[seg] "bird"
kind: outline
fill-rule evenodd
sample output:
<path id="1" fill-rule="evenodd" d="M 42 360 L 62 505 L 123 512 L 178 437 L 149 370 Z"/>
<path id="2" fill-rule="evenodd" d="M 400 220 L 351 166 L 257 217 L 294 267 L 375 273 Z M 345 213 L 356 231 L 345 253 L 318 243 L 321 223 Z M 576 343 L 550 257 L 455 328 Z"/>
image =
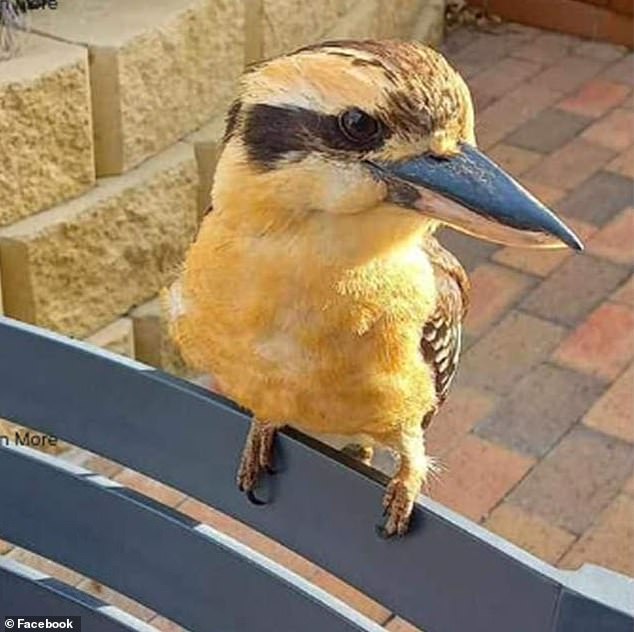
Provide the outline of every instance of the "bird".
<path id="1" fill-rule="evenodd" d="M 238 468 L 237 484 L 252 502 L 262 504 L 254 490 L 262 478 L 275 472 L 275 436 L 286 425 L 304 432 L 340 435 L 362 446 L 366 458 L 375 445 L 390 449 L 398 459 L 398 469 L 385 487 L 380 537 L 403 536 L 408 530 L 413 506 L 435 463 L 425 450 L 425 432 L 446 397 L 458 365 L 462 325 L 469 302 L 469 278 L 457 259 L 436 240 L 436 231 L 445 225 L 487 241 L 524 247 L 583 249 L 579 238 L 551 211 L 477 148 L 473 103 L 466 83 L 440 52 L 421 43 L 390 40 L 340 40 L 313 44 L 246 68 L 226 117 L 226 129 L 215 173 L 210 207 L 188 252 L 177 280 L 162 294 L 170 333 L 188 366 L 213 377 L 217 390 L 250 412 L 252 420 Z"/>

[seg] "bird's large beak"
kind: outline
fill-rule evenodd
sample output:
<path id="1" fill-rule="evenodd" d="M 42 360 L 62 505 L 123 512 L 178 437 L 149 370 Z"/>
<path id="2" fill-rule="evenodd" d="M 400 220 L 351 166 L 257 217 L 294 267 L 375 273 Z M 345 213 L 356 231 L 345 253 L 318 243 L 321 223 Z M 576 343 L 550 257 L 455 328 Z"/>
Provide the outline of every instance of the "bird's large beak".
<path id="1" fill-rule="evenodd" d="M 570 247 L 577 250 L 583 250 L 582 242 L 561 220 L 500 167 L 473 146 L 465 143 L 460 146 L 460 153 L 444 159 L 427 154 L 403 161 L 371 163 L 387 183 L 391 201 L 417 210 L 457 229 L 477 237 L 503 244 L 548 248 Z"/>

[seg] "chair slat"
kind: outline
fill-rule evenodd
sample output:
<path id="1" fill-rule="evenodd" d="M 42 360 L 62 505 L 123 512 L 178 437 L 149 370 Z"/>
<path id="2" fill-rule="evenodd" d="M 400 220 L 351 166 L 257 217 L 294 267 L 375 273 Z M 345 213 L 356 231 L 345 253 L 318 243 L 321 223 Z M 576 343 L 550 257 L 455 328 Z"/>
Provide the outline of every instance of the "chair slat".
<path id="1" fill-rule="evenodd" d="M 563 589 L 557 619 L 553 632 L 632 632 L 634 626 L 631 618 L 620 612 L 610 609 L 600 607 L 594 602 L 568 589 Z M 630 595 L 630 599 L 634 601 L 634 590 Z"/>
<path id="2" fill-rule="evenodd" d="M 104 609 L 107 605 L 100 600 L 32 570 L 25 566 L 0 557 L 0 621 L 4 622 L 4 618 L 10 616 L 60 616 L 64 617 L 77 616 L 81 617 L 83 629 L 92 632 L 152 632 L 156 629 L 128 616 L 126 623 L 112 617 Z"/>
<path id="3" fill-rule="evenodd" d="M 163 506 L 100 476 L 88 476 L 53 466 L 51 457 L 42 458 L 31 449 L 1 447 L 0 452 L 0 496 L 3 504 L 0 537 L 98 580 L 195 632 L 207 632 L 211 629 L 262 632 L 278 632 L 281 618 L 289 630 L 305 630 L 309 632 L 379 632 L 381 628 L 301 578 L 243 546 L 233 545 L 233 540 L 173 510 Z"/>

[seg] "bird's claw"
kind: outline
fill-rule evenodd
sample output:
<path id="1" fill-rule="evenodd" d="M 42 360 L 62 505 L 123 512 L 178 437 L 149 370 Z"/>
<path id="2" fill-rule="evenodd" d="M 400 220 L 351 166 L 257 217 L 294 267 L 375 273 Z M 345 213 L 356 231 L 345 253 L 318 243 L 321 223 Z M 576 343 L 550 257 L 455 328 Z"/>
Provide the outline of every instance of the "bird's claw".
<path id="1" fill-rule="evenodd" d="M 382 539 L 387 540 L 393 537 L 395 535 L 392 533 L 388 533 L 384 525 L 378 524 L 379 525 L 375 525 L 375 531 L 378 537 Z"/>
<path id="2" fill-rule="evenodd" d="M 267 502 L 257 498 L 253 490 L 247 490 L 246 492 L 246 496 L 249 501 L 250 502 L 254 505 L 258 506 L 262 506 L 267 504 Z"/>
<path id="3" fill-rule="evenodd" d="M 396 478 L 389 482 L 383 501 L 383 515 L 386 519 L 384 525 L 377 525 L 376 530 L 378 536 L 383 539 L 388 539 L 394 536 L 403 536 L 407 532 L 416 494 L 411 492 L 408 485 L 401 479 Z"/>
<path id="4" fill-rule="evenodd" d="M 351 443 L 344 446 L 341 450 L 342 453 L 366 465 L 370 466 L 373 458 L 374 451 L 371 446 L 356 444 L 358 443 Z"/>
<path id="5" fill-rule="evenodd" d="M 246 494 L 247 499 L 254 505 L 258 506 L 267 505 L 266 501 L 259 499 L 255 494 L 254 490 L 263 472 L 273 476 L 276 472 L 272 465 L 272 457 L 275 429 L 253 420 L 243 452 L 237 476 L 237 482 L 239 490 Z"/>

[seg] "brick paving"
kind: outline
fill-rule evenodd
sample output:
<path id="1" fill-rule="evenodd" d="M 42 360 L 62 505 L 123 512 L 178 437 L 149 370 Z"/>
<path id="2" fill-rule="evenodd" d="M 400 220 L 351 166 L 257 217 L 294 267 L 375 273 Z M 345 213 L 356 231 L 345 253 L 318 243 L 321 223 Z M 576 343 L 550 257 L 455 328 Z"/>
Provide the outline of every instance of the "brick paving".
<path id="1" fill-rule="evenodd" d="M 564 327 L 521 311 L 513 310 L 505 316 L 503 320 L 476 342 L 463 356 L 456 382 L 496 392 L 501 397 L 506 396 L 519 380 L 527 373 L 540 364 L 547 361 L 567 332 Z"/>
<path id="2" fill-rule="evenodd" d="M 589 252 L 619 264 L 631 267 L 634 263 L 634 249 L 632 246 L 632 235 L 634 235 L 634 208 L 631 207 L 625 210 L 588 241 L 587 247 Z"/>
<path id="3" fill-rule="evenodd" d="M 513 305 L 535 284 L 535 279 L 529 276 L 508 268 L 489 263 L 484 263 L 476 268 L 470 276 L 472 287 L 472 300 L 465 324 L 466 336 L 472 339 L 482 335 Z"/>
<path id="4" fill-rule="evenodd" d="M 430 495 L 436 500 L 457 510 L 462 514 L 475 521 L 479 521 L 486 517 L 505 495 L 520 482 L 534 464 L 534 460 L 515 451 L 509 450 L 502 446 L 479 438 L 473 433 L 467 433 L 458 445 L 442 459 L 443 470 L 437 480 L 433 480 L 430 485 Z"/>
<path id="5" fill-rule="evenodd" d="M 624 266 L 616 265 L 605 259 L 586 256 L 574 256 L 565 261 L 524 298 L 519 308 L 533 315 L 564 325 L 572 327 L 576 325 L 623 283 L 628 277 L 628 271 Z"/>
<path id="6" fill-rule="evenodd" d="M 562 214 L 586 241 L 587 253 L 543 252 L 505 248 L 446 231 L 441 238 L 469 270 L 474 286 L 473 308 L 466 325 L 466 350 L 451 396 L 428 433 L 428 451 L 438 457 L 444 471 L 427 489 L 432 497 L 553 564 L 572 569 L 588 561 L 634 576 L 634 276 L 634 120 L 632 90 L 634 83 L 634 56 L 623 48 L 508 24 L 486 32 L 464 28 L 449 34 L 443 49 L 471 84 L 476 102 L 480 145 L 538 196 Z M 234 520 L 183 495 L 98 457 L 92 457 L 85 465 L 229 533 L 342 598 L 393 632 L 413 632 L 417 629 L 310 562 Z M 180 629 L 146 609 L 63 568 L 16 549 L 9 554 L 103 596 L 169 632 Z M 0 553 L 9 548 L 0 541 Z"/>
<path id="7" fill-rule="evenodd" d="M 619 47 L 507 24 L 489 33 L 463 29 L 449 35 L 444 48 L 460 70 L 464 64 L 475 91 L 480 144 L 539 197 L 562 214 L 584 239 L 588 250 L 582 256 L 565 251 L 541 252 L 500 247 L 480 249 L 468 238 L 448 237 L 444 243 L 469 264 L 474 290 L 474 312 L 467 324 L 467 347 L 457 380 L 455 408 L 443 420 L 450 429 L 430 428 L 429 446 L 446 466 L 437 489 L 432 486 L 430 495 L 552 564 L 573 569 L 588 561 L 634 576 L 634 279 L 634 114 L 632 110 L 634 55 Z M 484 65 L 470 58 L 469 49 L 489 52 Z M 516 69 L 521 82 L 502 77 L 505 70 Z"/>
<path id="8" fill-rule="evenodd" d="M 605 170 L 594 174 L 579 186 L 576 190 L 572 191 L 562 200 L 556 204 L 557 209 L 563 214 L 600 226 L 602 226 L 608 222 L 627 205 L 631 204 L 632 190 L 632 178 Z"/>
<path id="9" fill-rule="evenodd" d="M 574 428 L 560 440 L 548 454 L 536 464 L 509 496 L 509 502 L 537 515 L 554 525 L 580 535 L 592 526 L 599 514 L 625 484 L 634 464 L 634 460 L 630 444 L 579 425 Z"/>
<path id="10" fill-rule="evenodd" d="M 587 253 L 579 255 L 564 251 L 541 252 L 483 245 L 467 237 L 446 233 L 442 241 L 466 264 L 474 286 L 473 311 L 466 324 L 466 348 L 452 396 L 429 433 L 428 448 L 445 466 L 439 480 L 431 485 L 430 495 L 552 564 L 571 569 L 589 561 L 634 576 L 634 278 L 634 117 L 632 113 L 633 55 L 620 47 L 507 24 L 490 33 L 462 29 L 449 35 L 444 49 L 460 70 L 464 68 L 475 95 L 480 145 L 546 203 L 562 214 L 586 242 Z M 387 629 L 414 631 L 407 623 L 395 618 Z M 503 74 L 515 71 L 517 79 Z"/>
<path id="11" fill-rule="evenodd" d="M 595 311 L 569 335 L 553 354 L 553 360 L 576 371 L 588 373 L 606 381 L 615 380 L 631 362 L 634 354 L 634 338 L 632 334 L 634 327 L 634 310 L 625 306 L 606 302 Z"/>
<path id="12" fill-rule="evenodd" d="M 518 452 L 536 458 L 543 458 L 571 428 L 601 394 L 604 389 L 603 383 L 590 376 L 545 363 L 540 365 L 520 379 L 494 409 L 491 414 L 475 427 L 475 433 L 479 436 Z"/>
<path id="13" fill-rule="evenodd" d="M 631 276 L 627 282 L 612 295 L 612 299 L 615 303 L 619 303 L 627 305 L 634 308 L 634 276 Z"/>
<path id="14" fill-rule="evenodd" d="M 520 546 L 531 553 L 552 564 L 556 563 L 575 541 L 575 536 L 564 529 L 553 525 L 535 514 L 524 510 L 519 507 L 507 502 L 503 502 L 495 508 L 486 521 L 484 526 Z"/>

